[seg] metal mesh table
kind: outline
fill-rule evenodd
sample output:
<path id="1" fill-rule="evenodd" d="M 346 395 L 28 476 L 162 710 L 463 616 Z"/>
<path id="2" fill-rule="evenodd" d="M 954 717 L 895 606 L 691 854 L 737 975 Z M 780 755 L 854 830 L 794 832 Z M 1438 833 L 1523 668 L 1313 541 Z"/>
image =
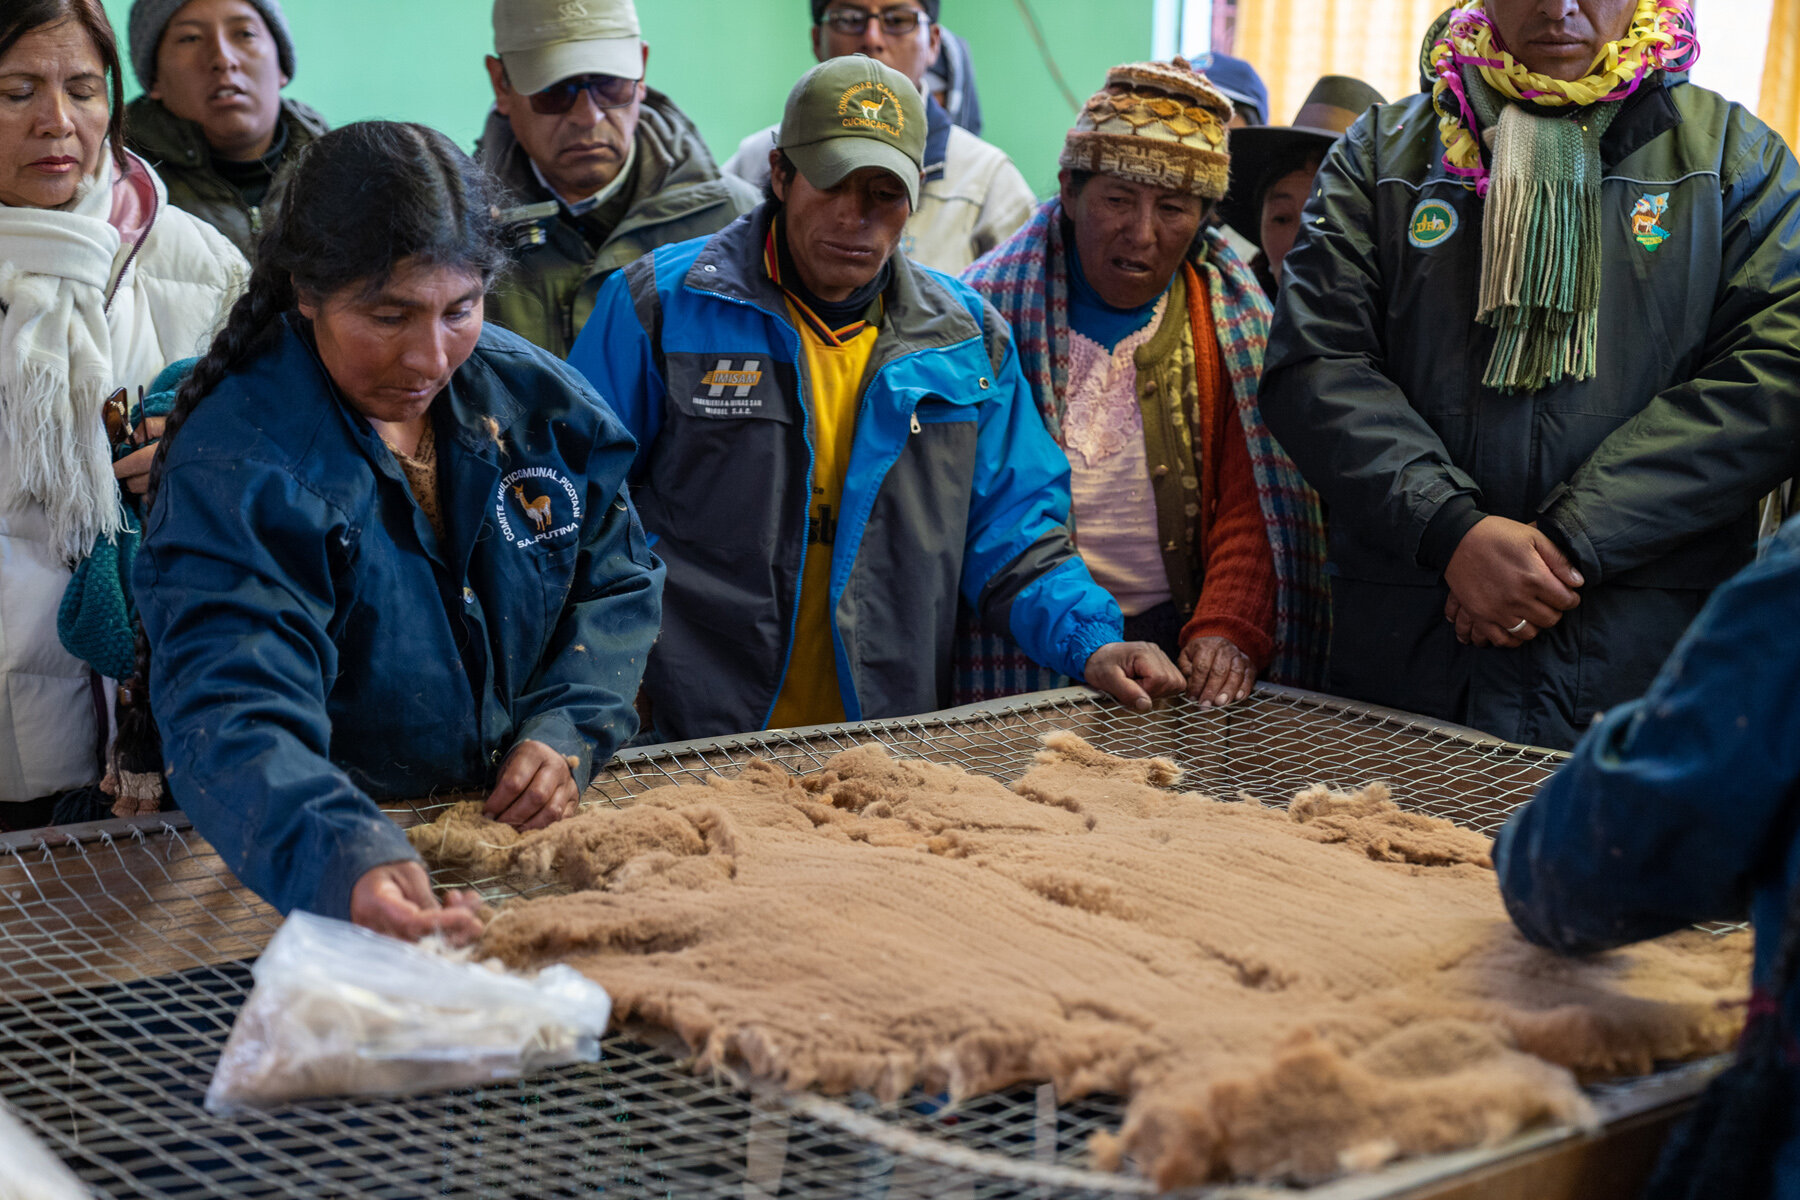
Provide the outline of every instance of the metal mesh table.
<path id="1" fill-rule="evenodd" d="M 278 924 L 277 914 L 241 887 L 178 813 L 0 838 L 0 1097 L 98 1193 L 124 1197 L 577 1197 L 948 1197 L 1110 1197 L 1150 1190 L 1141 1180 L 1086 1169 L 1088 1135 L 1118 1126 L 1124 1102 L 1100 1097 L 1061 1105 L 1050 1087 L 1022 1087 L 948 1108 L 928 1096 L 885 1107 L 868 1097 L 795 1096 L 689 1071 L 680 1047 L 641 1032 L 609 1036 L 600 1064 L 555 1071 L 512 1084 L 402 1099 L 313 1102 L 243 1119 L 217 1120 L 201 1109 L 202 1095 L 250 981 L 248 966 Z M 1027 767 L 1043 733 L 1070 728 L 1111 754 L 1172 756 L 1188 773 L 1182 786 L 1230 798 L 1241 791 L 1274 801 L 1315 782 L 1348 787 L 1385 779 L 1400 804 L 1492 832 L 1555 766 L 1560 755 L 1313 694 L 1266 687 L 1237 708 L 1207 711 L 1186 703 L 1133 715 L 1077 689 L 907 720 L 751 735 L 626 752 L 595 782 L 589 801 L 619 803 L 660 784 L 697 782 L 759 755 L 808 772 L 850 746 L 878 742 L 900 756 L 923 757 L 1011 781 Z M 1414 1164 L 1310 1192 L 1336 1200 L 1392 1194 L 1503 1153 L 1489 1151 Z M 1603 1094 L 1601 1104 L 1621 1113 L 1695 1086 L 1683 1072 Z M 499 880 L 443 878 L 503 901 L 510 894 Z M 403 822 L 429 818 L 441 803 L 394 813 Z M 1508 1153 L 1564 1135 L 1549 1130 L 1515 1144 Z M 1211 1195 L 1270 1195 L 1263 1189 L 1232 1188 Z"/>

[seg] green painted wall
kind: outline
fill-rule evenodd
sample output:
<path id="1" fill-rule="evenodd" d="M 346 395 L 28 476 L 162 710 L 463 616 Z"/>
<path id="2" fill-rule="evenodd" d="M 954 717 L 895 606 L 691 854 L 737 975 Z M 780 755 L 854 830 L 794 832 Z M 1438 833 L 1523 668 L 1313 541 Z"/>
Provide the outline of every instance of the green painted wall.
<path id="1" fill-rule="evenodd" d="M 466 146 L 473 143 L 491 98 L 481 56 L 491 50 L 490 0 L 285 0 L 299 62 L 290 93 L 322 111 L 334 123 L 375 117 L 411 120 L 438 126 Z M 742 137 L 779 119 L 787 90 L 812 61 L 806 0 L 637 0 L 645 38 L 651 44 L 650 81 L 689 112 L 721 159 L 733 152 Z M 971 41 L 987 124 L 983 135 L 1008 151 L 1040 194 L 1053 189 L 1060 142 L 1073 117 L 1029 35 L 1017 0 L 945 0 L 945 23 Z M 1153 0 L 1029 0 L 1053 55 L 1078 99 L 1097 90 L 1109 65 L 1149 57 Z M 130 0 L 104 0 L 123 43 Z"/>

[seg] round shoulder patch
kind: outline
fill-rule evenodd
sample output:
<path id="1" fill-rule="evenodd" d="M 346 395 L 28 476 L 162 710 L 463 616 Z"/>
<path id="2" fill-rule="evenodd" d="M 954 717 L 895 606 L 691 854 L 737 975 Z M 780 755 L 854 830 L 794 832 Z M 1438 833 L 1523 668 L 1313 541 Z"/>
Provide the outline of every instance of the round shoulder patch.
<path id="1" fill-rule="evenodd" d="M 1443 200 L 1425 199 L 1419 202 L 1413 211 L 1408 226 L 1408 238 L 1412 245 L 1421 249 L 1430 249 L 1449 239 L 1458 230 L 1459 218 L 1456 210 Z"/>
<path id="2" fill-rule="evenodd" d="M 580 532 L 582 516 L 581 494 L 567 475 L 548 467 L 526 467 L 505 475 L 497 488 L 494 506 L 494 521 L 504 539 L 520 550 L 542 543 L 568 542 Z M 516 505 L 517 513 L 512 513 L 508 505 Z"/>

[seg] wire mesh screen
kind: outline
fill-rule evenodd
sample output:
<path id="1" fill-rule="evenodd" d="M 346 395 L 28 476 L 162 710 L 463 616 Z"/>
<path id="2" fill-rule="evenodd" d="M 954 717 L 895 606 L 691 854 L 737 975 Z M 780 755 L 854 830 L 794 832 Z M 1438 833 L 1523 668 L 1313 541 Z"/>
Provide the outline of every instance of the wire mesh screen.
<path id="1" fill-rule="evenodd" d="M 36 834 L 0 837 L 0 1096 L 98 1193 L 123 1197 L 322 1197 L 605 1196 L 977 1198 L 1023 1196 L 1062 1200 L 1148 1191 L 1143 1181 L 1087 1170 L 1088 1136 L 1118 1126 L 1124 1102 L 1101 1097 L 1060 1104 L 1050 1087 L 1023 1087 L 950 1107 L 923 1094 L 886 1107 L 867 1097 L 792 1096 L 690 1071 L 679 1046 L 637 1030 L 609 1036 L 600 1064 L 549 1072 L 522 1082 L 405 1099 L 312 1102 L 249 1118 L 214 1119 L 200 1107 L 206 1084 L 250 982 L 248 966 L 279 922 L 274 912 L 236 884 L 212 850 L 176 816 L 88 828 L 63 841 Z M 934 717 L 749 736 L 626 753 L 596 781 L 589 800 L 619 803 L 658 785 L 698 782 L 760 755 L 804 773 L 842 750 L 868 743 L 1011 781 L 1026 769 L 1044 733 L 1069 728 L 1111 754 L 1170 756 L 1189 772 L 1182 786 L 1229 798 L 1242 791 L 1272 801 L 1316 782 L 1347 786 L 1385 779 L 1400 805 L 1450 817 L 1490 834 L 1555 766 L 1559 756 L 1308 694 L 1267 688 L 1234 709 L 1205 710 L 1184 702 L 1140 716 L 1072 690 Z M 492 901 L 508 896 L 499 880 L 441 880 L 478 885 Z M 430 804 L 394 814 L 406 823 L 433 815 Z"/>

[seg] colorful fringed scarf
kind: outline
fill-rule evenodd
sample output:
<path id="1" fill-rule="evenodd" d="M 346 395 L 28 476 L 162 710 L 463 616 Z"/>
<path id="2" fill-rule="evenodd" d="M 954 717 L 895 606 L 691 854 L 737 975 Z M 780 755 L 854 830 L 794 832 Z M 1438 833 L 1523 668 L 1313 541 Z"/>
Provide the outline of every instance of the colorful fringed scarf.
<path id="1" fill-rule="evenodd" d="M 1466 81 L 1471 70 L 1503 97 L 1545 108 L 1586 107 L 1597 103 L 1621 101 L 1635 92 L 1655 71 L 1686 71 L 1698 60 L 1699 44 L 1693 30 L 1693 13 L 1688 0 L 1640 0 L 1624 39 L 1605 45 L 1595 64 L 1598 70 L 1581 80 L 1566 82 L 1531 72 L 1496 44 L 1496 32 L 1481 0 L 1469 0 L 1453 11 L 1441 38 L 1427 52 L 1428 73 L 1433 77 L 1433 103 L 1438 115 L 1446 168 L 1486 197 L 1490 177 L 1480 154 L 1480 122 L 1467 94 Z"/>
<path id="2" fill-rule="evenodd" d="M 1214 229 L 1205 235 L 1206 253 L 1194 266 L 1206 281 L 1217 338 L 1246 435 L 1260 502 L 1272 545 L 1277 579 L 1276 652 L 1267 674 L 1273 682 L 1315 687 L 1321 682 L 1329 633 L 1329 603 L 1324 581 L 1325 541 L 1318 500 L 1261 419 L 1257 398 L 1270 315 L 1269 304 L 1251 272 Z M 1060 443 L 1069 374 L 1068 279 L 1060 200 L 1051 199 L 1013 237 L 968 269 L 963 279 L 983 295 L 1011 325 L 1020 362 L 1047 428 Z M 1049 673 L 1035 674 L 1014 647 L 1003 654 L 1000 637 L 990 634 L 962 638 L 957 649 L 957 699 L 961 702 L 1053 685 Z"/>
<path id="3" fill-rule="evenodd" d="M 1699 56 L 1688 0 L 1639 0 L 1625 37 L 1604 47 L 1588 77 L 1569 83 L 1529 71 L 1501 46 L 1482 0 L 1471 0 L 1451 13 L 1442 35 L 1426 55 L 1447 170 L 1485 198 L 1482 276 L 1478 319 L 1499 331 L 1483 384 L 1504 391 L 1535 391 L 1565 379 L 1590 379 L 1595 371 L 1601 272 L 1599 143 L 1622 103 L 1659 70 L 1686 70 Z M 1481 154 L 1483 131 L 1491 137 L 1491 169 Z"/>

